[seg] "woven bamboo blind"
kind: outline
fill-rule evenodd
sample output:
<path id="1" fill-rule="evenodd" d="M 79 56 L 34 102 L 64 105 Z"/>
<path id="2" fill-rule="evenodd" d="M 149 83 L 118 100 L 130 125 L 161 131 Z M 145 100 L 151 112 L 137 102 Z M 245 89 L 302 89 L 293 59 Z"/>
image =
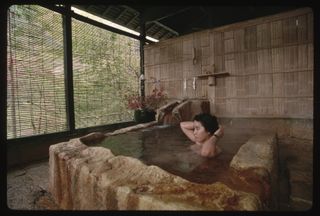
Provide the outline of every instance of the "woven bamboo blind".
<path id="1" fill-rule="evenodd" d="M 63 37 L 62 18 L 61 14 L 52 11 L 39 6 L 31 5 L 21 5 L 17 6 L 11 6 L 8 15 L 8 52 L 7 77 L 8 81 L 7 90 L 7 139 L 64 131 L 68 129 L 66 117 L 66 102 Z M 81 128 L 123 122 L 133 120 L 133 112 L 127 108 L 126 93 L 138 92 L 138 80 L 140 69 L 139 41 L 72 19 L 72 41 L 75 120 L 76 128 Z"/>
<path id="2" fill-rule="evenodd" d="M 190 34 L 149 45 L 145 49 L 145 60 L 146 92 L 150 92 L 155 84 L 163 86 L 168 93 L 170 98 L 179 99 L 186 97 L 193 98 L 208 98 L 211 103 L 211 110 L 219 116 L 228 117 L 268 117 L 313 118 L 313 76 L 314 72 L 313 17 L 311 8 L 302 8 L 296 10 L 232 24 Z M 218 73 L 227 72 L 229 76 L 216 78 L 216 86 L 208 86 L 208 79 L 197 79 L 194 83 L 194 78 L 213 71 Z"/>
<path id="3" fill-rule="evenodd" d="M 64 83 L 63 56 L 62 19 L 60 14 L 54 12 L 38 6 L 10 6 L 8 16 L 8 42 L 7 53 L 8 57 L 7 84 L 7 138 L 13 138 L 62 131 L 67 129 L 66 120 L 66 111 Z"/>
<path id="4" fill-rule="evenodd" d="M 139 59 L 139 41 L 125 36 L 119 35 L 74 19 L 72 20 L 73 62 L 75 117 L 75 122 L 76 128 L 83 128 L 92 126 L 108 124 L 129 121 L 133 120 L 133 112 L 127 108 L 127 102 L 125 97 L 127 93 L 138 92 L 138 79 L 140 71 Z"/>

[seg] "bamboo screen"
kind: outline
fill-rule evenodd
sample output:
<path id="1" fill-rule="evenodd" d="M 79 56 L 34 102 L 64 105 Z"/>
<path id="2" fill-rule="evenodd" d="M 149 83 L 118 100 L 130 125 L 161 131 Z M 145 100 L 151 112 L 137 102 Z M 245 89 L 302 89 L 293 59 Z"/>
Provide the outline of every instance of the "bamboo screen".
<path id="1" fill-rule="evenodd" d="M 229 72 L 230 76 L 223 79 L 217 79 L 216 89 L 214 98 L 217 116 L 257 117 L 313 118 L 313 75 L 314 71 L 313 64 L 314 59 L 313 50 L 313 17 L 312 10 L 308 8 L 302 8 L 296 10 L 235 24 L 214 29 L 213 35 L 214 45 L 214 61 L 217 66 Z"/>
<path id="2" fill-rule="evenodd" d="M 37 6 L 21 6 L 10 6 L 8 16 L 8 39 L 7 54 L 8 58 L 7 68 L 7 137 L 12 138 L 62 131 L 67 129 L 66 120 L 66 111 L 64 81 L 63 58 L 63 44 L 62 19 L 60 14 L 51 11 Z"/>
<path id="3" fill-rule="evenodd" d="M 161 85 L 168 93 L 169 97 L 173 99 L 189 98 L 210 99 L 212 112 L 221 117 L 227 117 L 308 118 L 313 118 L 313 76 L 314 72 L 313 15 L 311 8 L 302 8 L 296 10 L 232 24 L 190 34 L 149 45 L 145 47 L 145 63 L 146 93 L 151 92 L 155 85 Z M 226 72 L 230 75 L 217 77 L 215 84 L 210 86 L 207 77 L 200 79 L 205 73 L 220 73 Z"/>
<path id="4" fill-rule="evenodd" d="M 170 99 L 175 99 L 188 98 L 192 99 L 197 98 L 203 99 L 207 98 L 207 79 L 200 79 L 196 76 L 213 72 L 212 71 L 211 49 L 209 37 L 205 35 L 199 38 L 196 33 L 194 34 L 187 35 L 150 45 L 145 47 L 145 66 L 146 88 L 146 94 L 150 94 L 154 88 L 163 88 L 168 95 Z"/>
<path id="5" fill-rule="evenodd" d="M 74 85 L 75 117 L 76 128 L 115 123 L 129 121 L 133 120 L 133 112 L 127 108 L 126 94 L 134 92 L 138 93 L 138 88 L 140 69 L 139 41 L 125 36 L 119 35 L 85 23 L 76 20 L 72 20 L 72 26 L 73 32 L 72 36 L 73 46 L 73 67 Z"/>
<path id="6" fill-rule="evenodd" d="M 11 6 L 8 15 L 8 39 L 7 54 L 8 58 L 7 69 L 7 139 L 65 131 L 68 130 L 66 115 L 66 102 L 63 37 L 62 18 L 61 14 L 52 11 L 39 6 L 32 5 Z M 98 28 L 76 20 L 72 20 L 73 74 L 75 123 L 76 128 L 81 128 L 129 121 L 133 119 L 133 112 L 127 109 L 125 97 L 127 93 L 138 92 L 138 76 L 140 69 L 139 41 Z"/>

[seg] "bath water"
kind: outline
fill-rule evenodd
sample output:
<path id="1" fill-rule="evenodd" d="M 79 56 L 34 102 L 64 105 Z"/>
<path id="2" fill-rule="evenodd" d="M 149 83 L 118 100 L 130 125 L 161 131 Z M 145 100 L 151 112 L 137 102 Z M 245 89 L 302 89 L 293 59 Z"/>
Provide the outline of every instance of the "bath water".
<path id="1" fill-rule="evenodd" d="M 188 139 L 178 126 L 161 125 L 157 125 L 148 128 L 108 137 L 100 143 L 94 145 L 104 147 L 110 149 L 114 155 L 122 155 L 137 158 L 147 165 L 155 165 L 170 173 L 181 177 L 192 182 L 204 184 L 210 184 L 216 182 L 221 182 L 233 189 L 257 194 L 263 200 L 268 200 L 270 196 L 268 182 L 258 177 L 253 170 L 242 172 L 234 171 L 229 165 L 233 157 L 237 152 L 242 144 L 246 143 L 253 135 L 262 134 L 265 132 L 261 130 L 254 130 L 247 131 L 230 127 L 225 129 L 224 136 L 218 142 L 218 146 L 223 150 L 220 154 L 213 158 L 205 158 L 192 151 L 190 147 L 194 143 Z"/>
<path id="2" fill-rule="evenodd" d="M 221 154 L 214 158 L 207 159 L 202 157 L 191 150 L 190 147 L 193 143 L 184 135 L 179 126 L 158 125 L 137 131 L 133 131 L 123 134 L 108 137 L 97 146 L 102 146 L 111 150 L 114 155 L 122 155 L 136 158 L 148 165 L 155 165 L 171 173 L 182 177 L 190 181 L 200 183 L 212 183 L 218 181 L 226 182 L 230 181 L 230 177 L 228 173 L 230 162 L 242 144 L 244 144 L 252 135 L 252 133 L 244 133 L 243 131 L 226 128 L 224 137 L 219 140 L 218 145 L 222 150 Z"/>

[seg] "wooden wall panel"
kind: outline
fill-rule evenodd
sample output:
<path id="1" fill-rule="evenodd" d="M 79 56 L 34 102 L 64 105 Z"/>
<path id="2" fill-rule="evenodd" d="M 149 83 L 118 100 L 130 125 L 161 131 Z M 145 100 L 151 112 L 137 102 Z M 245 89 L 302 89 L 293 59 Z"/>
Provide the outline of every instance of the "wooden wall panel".
<path id="1" fill-rule="evenodd" d="M 247 78 L 246 76 L 237 76 L 235 81 L 236 83 L 236 92 L 237 90 L 236 95 L 237 97 L 242 98 L 246 96 L 247 96 L 246 86 Z"/>
<path id="2" fill-rule="evenodd" d="M 308 43 L 308 55 L 307 53 L 308 59 L 308 68 L 309 70 L 313 70 L 314 66 L 314 54 L 313 56 L 314 52 L 314 47 L 312 43 Z"/>
<path id="3" fill-rule="evenodd" d="M 272 64 L 270 64 L 271 60 L 271 51 L 272 50 L 268 49 L 257 50 L 257 62 L 258 66 L 257 67 L 257 71 L 260 73 L 272 73 Z"/>
<path id="4" fill-rule="evenodd" d="M 210 32 L 208 31 L 203 31 L 199 33 L 200 41 L 200 46 L 203 47 L 208 47 L 210 44 L 210 40 L 209 38 L 210 34 L 209 36 Z M 195 36 L 198 37 L 198 36 L 199 35 Z"/>
<path id="5" fill-rule="evenodd" d="M 214 49 L 215 51 L 214 56 L 223 55 L 224 53 L 224 48 L 223 44 L 224 46 L 223 39 L 223 34 L 219 32 L 214 32 Z"/>
<path id="6" fill-rule="evenodd" d="M 160 61 L 159 63 L 161 64 L 165 64 L 168 63 L 168 51 L 169 47 L 165 46 L 161 46 L 160 49 L 160 53 L 159 57 Z"/>
<path id="7" fill-rule="evenodd" d="M 283 56 L 284 56 L 282 64 L 284 65 L 284 71 L 292 71 L 296 69 L 298 64 L 298 47 L 296 46 L 285 46 Z"/>
<path id="8" fill-rule="evenodd" d="M 271 23 L 271 46 L 274 47 L 281 46 L 279 45 L 283 44 L 283 28 L 282 23 L 284 23 L 280 20 L 272 22 Z"/>
<path id="9" fill-rule="evenodd" d="M 273 96 L 274 98 L 283 97 L 285 96 L 284 83 L 284 73 L 274 73 L 273 76 L 272 84 L 273 90 Z"/>
<path id="10" fill-rule="evenodd" d="M 255 50 L 257 47 L 257 28 L 254 24 L 254 26 L 250 26 L 245 28 L 245 49 L 248 50 Z"/>
<path id="11" fill-rule="evenodd" d="M 264 24 L 257 25 L 257 48 L 270 48 L 271 42 L 271 34 L 270 23 L 262 23 Z"/>
<path id="12" fill-rule="evenodd" d="M 272 74 L 260 74 L 262 75 L 258 75 L 258 93 L 259 97 L 272 97 L 273 95 L 273 85 L 272 81 L 273 77 Z"/>
<path id="13" fill-rule="evenodd" d="M 308 68 L 308 48 L 307 44 L 303 44 L 298 46 L 298 55 L 297 60 L 298 60 L 297 64 L 297 68 L 301 70 L 307 70 Z"/>
<path id="14" fill-rule="evenodd" d="M 221 117 L 281 117 L 313 118 L 313 76 L 314 70 L 313 19 L 312 9 L 303 8 L 294 11 L 246 21 L 178 37 L 151 45 L 147 45 L 145 49 L 145 62 L 146 88 L 152 88 L 154 84 L 152 79 L 158 80 L 168 93 L 170 98 L 208 98 L 212 103 L 211 110 Z M 197 75 L 212 73 L 214 68 L 214 72 L 228 72 L 230 76 L 216 78 L 216 86 L 208 86 L 208 78 L 198 78 Z M 195 89 L 192 87 L 195 79 Z"/>
<path id="15" fill-rule="evenodd" d="M 245 56 L 244 52 L 239 52 L 241 53 L 235 53 L 235 67 L 236 69 L 233 74 L 236 76 L 237 75 L 243 75 L 245 72 L 245 64 L 244 66 L 245 59 L 244 61 Z"/>
<path id="16" fill-rule="evenodd" d="M 284 59 L 284 48 L 282 47 L 278 47 L 280 48 L 273 48 L 271 49 L 272 61 L 272 69 L 274 73 L 282 72 L 284 69 L 284 63 L 283 65 Z"/>
<path id="17" fill-rule="evenodd" d="M 226 110 L 224 112 L 228 115 L 232 115 L 237 114 L 237 99 L 232 98 L 228 98 L 227 100 L 226 98 Z"/>
<path id="18" fill-rule="evenodd" d="M 299 16 L 296 18 L 297 34 L 297 38 L 298 42 L 306 42 L 308 38 L 307 25 L 307 14 Z"/>
<path id="19" fill-rule="evenodd" d="M 273 115 L 276 116 L 284 116 L 286 115 L 285 110 L 285 103 L 283 98 L 279 98 L 275 97 L 273 99 Z"/>
<path id="20" fill-rule="evenodd" d="M 296 17 L 291 17 L 283 20 L 283 45 L 289 45 L 287 44 L 297 43 L 297 34 Z"/>
<path id="21" fill-rule="evenodd" d="M 224 42 L 224 46 L 225 54 L 228 53 L 233 53 L 234 51 L 234 39 L 232 38 L 230 39 L 225 39 Z"/>
<path id="22" fill-rule="evenodd" d="M 244 50 L 244 29 L 238 29 L 234 31 L 234 48 L 235 52 L 245 51 Z"/>
<path id="23" fill-rule="evenodd" d="M 313 25 L 313 15 L 312 13 L 308 13 L 307 16 L 307 34 L 308 42 L 313 42 L 313 34 L 314 36 L 313 30 L 314 32 Z"/>
<path id="24" fill-rule="evenodd" d="M 237 105 L 237 115 L 242 116 L 246 116 L 250 115 L 249 110 L 249 99 L 247 98 L 240 98 L 239 100 L 238 98 Z"/>
<path id="25" fill-rule="evenodd" d="M 246 88 L 247 96 L 251 96 L 256 97 L 258 93 L 258 84 L 259 78 L 258 80 L 259 76 L 257 75 L 251 75 L 247 76 Z"/>
<path id="26" fill-rule="evenodd" d="M 297 79 L 298 87 L 298 95 L 301 96 L 307 96 L 312 97 L 313 93 L 313 75 L 312 71 L 303 71 L 299 73 L 298 74 L 298 81 Z"/>
<path id="27" fill-rule="evenodd" d="M 193 35 L 187 35 L 189 36 L 184 36 L 182 39 L 182 46 L 183 58 L 184 62 L 186 60 L 192 60 L 193 50 Z"/>
<path id="28" fill-rule="evenodd" d="M 226 88 L 225 79 L 217 79 L 216 82 L 216 95 L 214 95 L 218 98 L 225 98 L 226 96 Z"/>
<path id="29" fill-rule="evenodd" d="M 154 56 L 154 62 L 153 60 L 154 65 L 159 65 L 160 63 L 160 49 L 161 48 L 157 47 L 154 49 L 153 56 L 154 54 L 153 58 Z"/>
<path id="30" fill-rule="evenodd" d="M 245 53 L 244 58 L 244 66 L 245 74 L 253 74 L 257 73 L 258 66 L 257 61 L 257 51 L 249 51 Z"/>

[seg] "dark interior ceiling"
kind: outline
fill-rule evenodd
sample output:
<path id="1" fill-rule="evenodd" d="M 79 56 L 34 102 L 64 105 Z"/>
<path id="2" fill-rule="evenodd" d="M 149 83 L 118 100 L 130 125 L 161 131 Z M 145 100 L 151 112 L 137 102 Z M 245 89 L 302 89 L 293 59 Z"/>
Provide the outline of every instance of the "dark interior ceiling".
<path id="1" fill-rule="evenodd" d="M 161 40 L 162 40 L 195 32 L 242 21 L 274 14 L 297 9 L 297 6 L 149 6 L 115 5 L 72 5 L 77 8 L 111 21 L 120 25 L 125 26 L 130 29 L 140 32 L 140 14 L 144 15 L 146 26 L 146 35 Z"/>

